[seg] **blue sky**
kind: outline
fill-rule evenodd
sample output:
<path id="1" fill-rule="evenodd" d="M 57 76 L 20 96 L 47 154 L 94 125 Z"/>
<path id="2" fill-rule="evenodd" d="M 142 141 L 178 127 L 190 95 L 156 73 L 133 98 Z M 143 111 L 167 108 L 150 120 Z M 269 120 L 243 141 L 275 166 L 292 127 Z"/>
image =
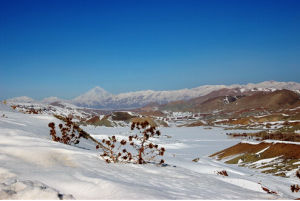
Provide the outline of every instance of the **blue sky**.
<path id="1" fill-rule="evenodd" d="M 300 0 L 271 1 L 223 0 L 190 1 L 164 0 L 135 1 L 93 0 L 80 1 L 72 0 L 67 1 L 59 0 L 19 0 L 0 0 L 0 99 L 24 95 L 39 99 L 49 96 L 57 96 L 63 98 L 72 98 L 96 86 L 100 86 L 110 92 L 115 93 L 149 89 L 158 90 L 168 90 L 194 87 L 206 84 L 227 84 L 257 82 L 268 80 L 300 82 Z"/>

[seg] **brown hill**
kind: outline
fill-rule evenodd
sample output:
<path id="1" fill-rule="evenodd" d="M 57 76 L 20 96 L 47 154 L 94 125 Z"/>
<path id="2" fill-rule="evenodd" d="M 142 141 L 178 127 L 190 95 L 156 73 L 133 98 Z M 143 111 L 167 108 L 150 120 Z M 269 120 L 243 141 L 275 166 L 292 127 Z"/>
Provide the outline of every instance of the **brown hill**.
<path id="1" fill-rule="evenodd" d="M 129 122 L 131 118 L 137 117 L 135 116 L 130 115 L 128 112 L 113 112 L 112 115 L 112 120 L 118 121 L 122 121 Z"/>
<path id="2" fill-rule="evenodd" d="M 91 118 L 86 121 L 86 123 L 91 124 L 95 124 L 99 122 L 100 122 L 100 120 L 99 116 L 95 116 Z"/>
<path id="3" fill-rule="evenodd" d="M 188 100 L 183 100 L 171 102 L 160 106 L 159 107 L 160 110 L 177 111 L 187 111 L 196 112 L 198 108 L 202 107 L 202 104 L 210 100 L 213 100 L 218 97 L 228 96 L 232 97 L 236 96 L 240 96 L 252 94 L 254 92 L 242 92 L 237 88 L 233 88 L 235 89 L 222 89 L 214 91 L 204 96 L 202 96 Z"/>
<path id="4" fill-rule="evenodd" d="M 280 176 L 287 177 L 289 172 L 293 170 L 297 170 L 300 165 L 298 164 L 300 160 L 300 144 L 291 144 L 282 142 L 270 143 L 262 142 L 257 144 L 240 143 L 216 153 L 211 155 L 210 157 L 215 157 L 219 160 L 223 160 L 229 164 L 237 164 L 241 166 L 244 166 L 261 170 L 262 173 L 270 173 L 276 176 Z M 264 159 L 269 159 L 270 161 L 264 163 Z M 257 163 L 257 161 L 261 161 L 261 163 Z"/>
<path id="5" fill-rule="evenodd" d="M 109 119 L 110 115 L 107 115 L 105 116 L 100 120 L 99 116 L 95 116 L 85 122 L 82 122 L 82 124 L 94 125 L 95 126 L 100 126 L 113 127 L 114 125 Z"/>
<path id="6" fill-rule="evenodd" d="M 269 110 L 275 110 L 291 108 L 295 107 L 300 106 L 300 99 L 299 94 L 292 91 L 286 90 L 279 90 L 272 92 L 252 92 L 242 93 L 236 90 L 230 90 L 220 90 L 201 97 L 188 100 L 184 101 L 179 101 L 173 102 L 160 106 L 160 110 L 182 111 L 199 112 L 212 112 L 216 110 L 221 110 L 225 112 L 254 110 L 260 109 Z M 227 94 L 224 97 L 223 94 Z M 221 96 L 216 96 L 221 94 Z"/>
<path id="7" fill-rule="evenodd" d="M 282 142 L 281 144 L 280 142 L 276 143 L 270 143 L 262 142 L 257 144 L 239 143 L 233 146 L 213 154 L 209 157 L 213 157 L 217 156 L 218 159 L 222 159 L 236 155 L 237 156 L 238 156 L 243 153 L 249 153 L 254 154 L 268 147 L 270 147 L 259 155 L 263 156 L 265 158 L 271 158 L 281 156 L 285 157 L 287 159 L 300 159 L 300 145 L 298 144 L 289 144 Z"/>
<path id="8" fill-rule="evenodd" d="M 269 110 L 274 110 L 290 108 L 295 107 L 300 105 L 300 99 L 299 94 L 296 93 L 292 91 L 286 90 L 276 90 L 278 91 L 270 92 L 258 92 L 250 96 L 247 96 L 243 97 L 235 102 L 236 103 L 229 104 L 226 106 L 226 110 L 235 110 L 250 109 L 263 108 Z"/>

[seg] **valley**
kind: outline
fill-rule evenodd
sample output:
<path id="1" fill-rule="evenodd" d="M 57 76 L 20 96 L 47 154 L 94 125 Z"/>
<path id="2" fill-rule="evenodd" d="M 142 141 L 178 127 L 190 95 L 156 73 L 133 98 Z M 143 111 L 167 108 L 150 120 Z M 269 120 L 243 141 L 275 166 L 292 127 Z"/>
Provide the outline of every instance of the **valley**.
<path id="1" fill-rule="evenodd" d="M 21 199 L 25 198 L 36 199 L 44 198 L 59 199 L 131 199 L 139 198 L 148 199 L 242 199 L 246 196 L 250 199 L 294 199 L 300 197 L 296 191 L 291 191 L 292 185 L 296 188 L 299 183 L 300 149 L 300 96 L 297 90 L 280 89 L 240 90 L 223 89 L 214 91 L 199 97 L 160 104 L 153 103 L 137 108 L 112 110 L 78 106 L 68 102 L 56 99 L 48 102 L 39 102 L 26 98 L 11 99 L 1 103 L 0 133 L 2 138 L 0 153 L 1 168 L 0 172 L 1 198 L 10 199 Z M 163 164 L 150 163 L 142 165 L 131 163 L 109 164 L 104 161 L 95 145 L 103 145 L 104 140 L 113 137 L 120 141 L 135 133 L 130 128 L 132 124 L 141 124 L 145 121 L 159 129 L 162 134 L 159 138 L 155 138 L 150 142 L 166 149 Z M 77 144 L 69 145 L 52 141 L 48 125 L 51 121 L 57 125 L 65 122 L 69 118 L 78 128 L 78 132 L 83 136 Z"/>

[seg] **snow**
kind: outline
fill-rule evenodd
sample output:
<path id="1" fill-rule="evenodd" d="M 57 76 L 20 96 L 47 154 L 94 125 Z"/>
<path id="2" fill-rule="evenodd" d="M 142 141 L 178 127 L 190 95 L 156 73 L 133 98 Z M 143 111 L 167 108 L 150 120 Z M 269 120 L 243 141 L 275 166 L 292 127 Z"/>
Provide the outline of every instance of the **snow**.
<path id="1" fill-rule="evenodd" d="M 217 178 L 225 182 L 238 186 L 254 191 L 261 192 L 265 192 L 262 189 L 261 185 L 255 182 L 249 181 L 250 180 L 240 179 L 224 177 L 219 177 L 221 178 Z"/>
<path id="2" fill-rule="evenodd" d="M 57 124 L 61 122 L 48 114 L 37 115 L 17 113 L 0 103 L 0 114 L 4 113 L 6 117 L 0 117 L 0 199 L 59 199 L 59 195 L 66 199 L 191 199 L 293 199 L 295 195 L 290 192 L 289 186 L 292 181 L 288 178 L 280 178 L 256 172 L 250 169 L 226 164 L 208 157 L 211 154 L 238 143 L 239 139 L 231 139 L 226 136 L 227 129 L 215 128 L 208 130 L 202 127 L 180 128 L 160 128 L 163 136 L 155 141 L 161 146 L 166 146 L 165 160 L 168 165 L 163 167 L 152 164 L 143 165 L 127 164 L 107 164 L 99 157 L 100 153 L 94 149 L 94 144 L 87 140 L 82 142 L 76 147 L 51 141 L 49 133 L 48 122 L 53 121 Z M 112 135 L 127 136 L 132 132 L 128 127 L 119 127 L 113 128 L 88 126 L 82 128 L 99 139 Z M 271 189 L 278 191 L 280 195 L 271 195 L 262 191 L 259 182 Z M 216 171 L 227 170 L 229 177 L 217 175 Z M 197 157 L 201 159 L 197 162 L 191 161 Z"/>
<path id="3" fill-rule="evenodd" d="M 53 114 L 66 116 L 71 115 L 75 117 L 76 118 L 80 117 L 81 118 L 86 118 L 91 117 L 91 114 L 85 112 L 78 107 L 72 104 L 64 102 L 62 103 L 63 102 L 56 103 L 59 105 L 51 105 L 40 103 L 13 103 L 9 102 L 8 105 L 13 105 L 17 106 L 16 109 L 18 111 L 25 112 L 31 109 L 37 110 L 41 112 L 43 114 L 48 114 L 53 115 Z M 41 118 L 43 117 L 38 117 Z"/>
<path id="4" fill-rule="evenodd" d="M 258 155 L 262 153 L 271 147 L 269 146 L 256 153 Z"/>
<path id="5" fill-rule="evenodd" d="M 294 132 L 298 134 L 300 134 L 300 130 L 295 130 Z"/>
<path id="6" fill-rule="evenodd" d="M 285 141 L 275 140 L 268 140 L 256 141 L 252 141 L 248 140 L 250 141 L 241 141 L 241 143 L 246 143 L 255 145 L 259 144 L 263 142 L 267 143 L 271 143 L 276 144 L 276 143 L 289 144 L 295 144 L 300 145 L 300 142 Z"/>
<path id="7" fill-rule="evenodd" d="M 60 193 L 57 190 L 50 187 L 42 183 L 36 181 L 24 180 L 26 181 L 21 181 L 17 179 L 10 179 L 12 180 L 7 180 L 4 182 L 2 184 L 0 179 L 0 198 L 3 199 L 13 199 L 17 200 L 26 199 L 31 199 L 33 198 L 42 200 L 43 199 L 59 200 L 60 199 L 73 199 L 75 198 L 71 195 L 65 195 Z"/>
<path id="8" fill-rule="evenodd" d="M 273 140 L 263 140 L 265 141 L 261 141 L 263 142 L 276 144 L 276 143 L 291 144 L 295 144 L 300 145 L 300 142 L 285 141 Z"/>
<path id="9" fill-rule="evenodd" d="M 281 157 L 281 156 L 277 157 L 276 157 L 264 159 L 253 162 L 252 164 L 257 164 L 270 163 L 270 162 L 275 160 Z"/>
<path id="10" fill-rule="evenodd" d="M 300 164 L 300 161 L 293 163 L 295 165 Z"/>
<path id="11" fill-rule="evenodd" d="M 241 141 L 241 143 L 244 143 L 256 145 L 262 142 L 260 141 Z"/>

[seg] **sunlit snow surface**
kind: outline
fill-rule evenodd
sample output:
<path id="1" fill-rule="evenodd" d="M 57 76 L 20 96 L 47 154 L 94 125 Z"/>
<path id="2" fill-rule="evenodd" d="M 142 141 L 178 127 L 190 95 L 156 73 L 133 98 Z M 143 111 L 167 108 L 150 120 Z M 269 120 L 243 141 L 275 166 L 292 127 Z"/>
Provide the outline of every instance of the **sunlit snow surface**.
<path id="1" fill-rule="evenodd" d="M 61 198 L 69 199 L 195 199 L 293 199 L 298 195 L 290 193 L 290 185 L 294 184 L 296 180 L 266 175 L 249 169 L 225 164 L 207 157 L 211 154 L 236 144 L 238 140 L 229 138 L 225 135 L 226 131 L 221 128 L 206 129 L 202 127 L 186 128 L 161 128 L 161 133 L 172 137 L 164 136 L 155 142 L 167 149 L 165 159 L 168 166 L 162 167 L 151 164 L 145 165 L 123 164 L 106 164 L 99 156 L 92 143 L 87 141 L 82 143 L 81 148 L 57 143 L 50 140 L 48 124 L 51 120 L 58 124 L 59 120 L 47 115 L 30 115 L 15 112 L 0 104 L 0 199 L 57 199 Z M 112 135 L 129 136 L 130 128 L 82 127 L 97 139 Z M 278 195 L 268 194 L 262 190 L 261 184 L 278 193 Z M 230 176 L 226 177 L 215 174 L 220 170 L 226 170 Z M 196 157 L 200 158 L 199 162 L 191 162 Z"/>

